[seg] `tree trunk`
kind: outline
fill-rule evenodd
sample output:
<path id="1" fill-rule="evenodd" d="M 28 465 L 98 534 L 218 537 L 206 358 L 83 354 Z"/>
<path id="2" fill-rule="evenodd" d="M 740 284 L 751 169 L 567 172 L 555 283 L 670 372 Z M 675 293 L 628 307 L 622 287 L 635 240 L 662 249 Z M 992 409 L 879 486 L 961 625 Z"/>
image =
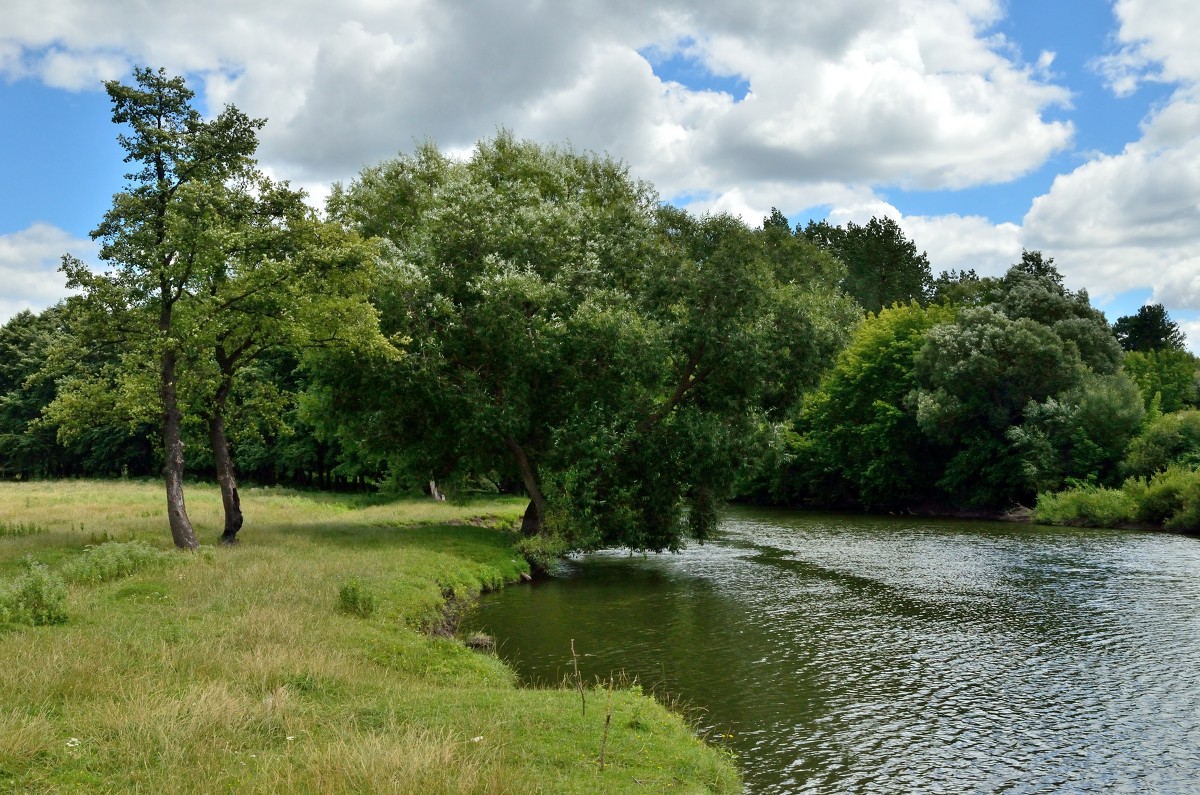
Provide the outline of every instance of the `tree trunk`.
<path id="1" fill-rule="evenodd" d="M 229 448 L 224 419 L 224 411 L 232 386 L 232 381 L 238 359 L 248 346 L 243 346 L 231 355 L 227 354 L 223 342 L 217 345 L 214 353 L 222 375 L 214 396 L 211 413 L 208 418 L 210 444 L 213 456 L 213 462 L 222 498 L 224 518 L 224 527 L 220 542 L 223 546 L 237 543 L 237 534 L 243 525 L 243 519 L 232 457 Z"/>
<path id="2" fill-rule="evenodd" d="M 243 524 L 243 519 L 234 468 L 227 441 L 222 407 L 218 407 L 209 418 L 209 434 L 213 455 L 214 465 L 221 494 L 224 513 L 224 529 L 219 543 L 226 545 L 237 543 L 237 534 Z"/>
<path id="3" fill-rule="evenodd" d="M 182 417 L 178 405 L 176 387 L 176 353 L 168 349 L 162 354 L 160 391 L 163 407 L 163 440 L 165 460 L 163 471 L 166 488 L 169 525 L 175 546 L 180 549 L 193 550 L 198 547 L 198 542 L 186 510 L 183 487 L 184 465 L 184 448 L 181 432 Z"/>
<path id="4" fill-rule="evenodd" d="M 534 536 L 540 532 L 544 524 L 546 509 L 545 500 L 539 486 L 533 466 L 523 448 L 510 436 L 505 436 L 504 442 L 516 459 L 521 476 L 527 492 L 530 498 L 530 503 L 522 519 L 521 533 L 526 536 Z"/>

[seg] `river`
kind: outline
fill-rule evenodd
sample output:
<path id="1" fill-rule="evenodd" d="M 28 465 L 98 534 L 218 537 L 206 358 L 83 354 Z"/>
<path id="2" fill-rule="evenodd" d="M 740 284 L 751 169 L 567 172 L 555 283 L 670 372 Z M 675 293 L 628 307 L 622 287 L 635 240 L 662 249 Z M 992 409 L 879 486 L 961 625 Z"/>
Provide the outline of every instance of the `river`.
<path id="1" fill-rule="evenodd" d="M 729 510 L 714 541 L 674 554 L 597 553 L 571 560 L 554 578 L 526 587 L 509 587 L 484 599 L 469 622 L 496 637 L 500 654 L 528 684 L 559 684 L 570 671 L 572 639 L 586 680 L 620 673 L 691 711 L 704 737 L 735 752 L 749 793 L 1085 793 L 1192 793 L 1200 791 L 1200 540 L 1172 535 L 1056 528 L 1010 524 L 736 509 Z"/>

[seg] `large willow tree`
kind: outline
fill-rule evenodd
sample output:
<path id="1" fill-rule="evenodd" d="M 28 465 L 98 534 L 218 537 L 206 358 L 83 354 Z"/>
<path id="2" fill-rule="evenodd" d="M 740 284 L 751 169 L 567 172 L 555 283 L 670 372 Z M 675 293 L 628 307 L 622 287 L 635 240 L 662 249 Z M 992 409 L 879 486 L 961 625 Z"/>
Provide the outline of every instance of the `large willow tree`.
<path id="1" fill-rule="evenodd" d="M 406 356 L 389 362 L 330 358 L 320 369 L 322 408 L 352 443 L 375 451 L 423 479 L 482 472 L 522 483 L 531 500 L 522 525 L 529 536 L 552 536 L 571 549 L 619 545 L 655 550 L 676 548 L 686 536 L 702 538 L 713 524 L 716 506 L 773 422 L 784 417 L 838 349 L 858 310 L 836 287 L 843 273 L 836 260 L 788 233 L 752 229 L 728 215 L 698 218 L 660 204 L 653 190 L 610 159 L 516 140 L 503 133 L 460 161 L 429 145 L 365 171 L 347 188 L 334 191 L 331 212 L 362 233 L 390 241 L 393 259 L 376 290 L 384 331 L 407 344 Z"/>

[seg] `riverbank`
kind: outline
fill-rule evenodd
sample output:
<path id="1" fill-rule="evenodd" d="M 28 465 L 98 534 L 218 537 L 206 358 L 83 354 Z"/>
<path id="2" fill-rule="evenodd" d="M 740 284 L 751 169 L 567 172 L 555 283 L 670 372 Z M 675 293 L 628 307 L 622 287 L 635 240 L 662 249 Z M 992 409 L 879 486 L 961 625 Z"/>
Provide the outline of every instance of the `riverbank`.
<path id="1" fill-rule="evenodd" d="M 247 524 L 241 545 L 188 555 L 170 552 L 158 483 L 78 482 L 0 484 L 0 588 L 30 581 L 29 559 L 68 579 L 64 624 L 0 624 L 0 790 L 13 791 L 281 792 L 739 792 L 741 783 L 729 756 L 700 742 L 680 717 L 635 692 L 617 691 L 605 741 L 605 694 L 589 693 L 585 717 L 575 690 L 518 688 L 513 672 L 495 657 L 429 632 L 441 623 L 447 598 L 463 599 L 519 579 L 528 567 L 511 549 L 504 529 L 524 510 L 523 501 L 492 500 L 456 505 L 422 500 L 386 502 L 359 496 L 248 489 L 242 495 Z M 215 488 L 197 485 L 188 489 L 188 508 L 204 541 L 219 536 L 220 500 Z M 606 769 L 597 763 L 604 745 Z"/>

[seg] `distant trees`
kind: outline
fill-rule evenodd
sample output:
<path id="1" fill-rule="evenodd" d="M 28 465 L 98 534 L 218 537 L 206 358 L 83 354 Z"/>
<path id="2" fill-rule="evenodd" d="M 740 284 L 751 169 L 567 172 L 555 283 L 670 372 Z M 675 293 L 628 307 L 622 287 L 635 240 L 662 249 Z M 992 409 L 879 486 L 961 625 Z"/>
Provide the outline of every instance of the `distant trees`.
<path id="1" fill-rule="evenodd" d="M 931 328 L 954 321 L 955 310 L 940 305 L 923 308 L 914 302 L 887 308 L 865 319 L 820 385 L 806 400 L 798 425 L 802 439 L 796 467 L 788 477 L 787 492 L 816 492 L 829 504 L 857 503 L 871 508 L 910 504 L 936 497 L 935 486 L 946 453 L 918 427 L 913 395 L 917 385 L 913 364 Z"/>
<path id="2" fill-rule="evenodd" d="M 929 298 L 934 284 L 926 252 L 918 253 L 915 243 L 907 239 L 898 224 L 890 218 L 872 218 L 865 226 L 849 222 L 843 227 L 830 225 L 827 221 L 811 222 L 801 231 L 798 227 L 796 232 L 821 248 L 834 254 L 848 267 L 842 288 L 857 300 L 866 312 L 876 312 L 895 303 L 905 304 L 914 300 L 924 304 Z"/>
<path id="3" fill-rule="evenodd" d="M 1053 263 L 1038 252 L 1027 252 L 1002 278 L 981 279 L 968 272 L 958 279 L 968 288 L 951 293 L 956 284 L 948 278 L 940 285 L 945 295 L 958 294 L 966 302 L 892 308 L 867 319 L 820 388 L 805 404 L 793 468 L 831 474 L 853 501 L 863 505 L 908 504 L 925 500 L 972 508 L 995 508 L 1032 499 L 1039 490 L 1058 486 L 1067 478 L 1112 480 L 1130 437 L 1137 432 L 1144 409 L 1137 389 L 1118 369 L 1120 350 L 1102 314 L 1090 306 L 1086 293 L 1067 291 Z M 813 478 L 822 490 L 831 481 Z"/>
<path id="4" fill-rule="evenodd" d="M 1177 323 L 1171 320 L 1163 305 L 1158 303 L 1141 306 L 1136 314 L 1119 317 L 1113 325 L 1114 332 L 1123 349 L 1127 351 L 1147 352 L 1169 350 L 1183 350 L 1185 338 Z"/>

